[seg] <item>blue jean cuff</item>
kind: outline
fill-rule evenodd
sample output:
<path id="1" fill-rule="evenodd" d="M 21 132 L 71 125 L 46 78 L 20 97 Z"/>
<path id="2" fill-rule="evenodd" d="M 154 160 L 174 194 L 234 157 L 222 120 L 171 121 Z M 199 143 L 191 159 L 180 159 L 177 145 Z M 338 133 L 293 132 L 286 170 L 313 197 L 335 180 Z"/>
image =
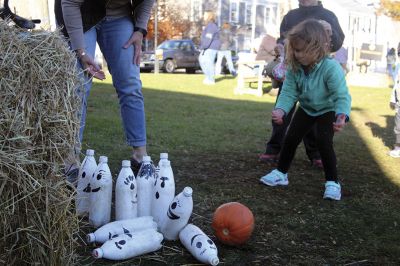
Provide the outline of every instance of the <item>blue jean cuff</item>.
<path id="1" fill-rule="evenodd" d="M 146 140 L 127 140 L 127 145 L 128 145 L 132 147 L 139 147 L 146 146 Z"/>

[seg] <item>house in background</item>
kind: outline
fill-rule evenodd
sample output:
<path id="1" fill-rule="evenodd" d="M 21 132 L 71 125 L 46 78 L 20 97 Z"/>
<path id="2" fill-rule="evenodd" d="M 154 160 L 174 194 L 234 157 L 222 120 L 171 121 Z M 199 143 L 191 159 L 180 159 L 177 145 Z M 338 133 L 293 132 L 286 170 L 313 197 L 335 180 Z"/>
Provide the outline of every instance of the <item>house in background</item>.
<path id="1" fill-rule="evenodd" d="M 289 10 L 298 7 L 298 0 L 158 0 L 159 8 L 168 5 L 179 5 L 179 9 L 190 22 L 191 28 L 189 32 L 182 34 L 182 38 L 190 38 L 197 41 L 201 33 L 203 15 L 205 11 L 214 11 L 217 16 L 217 23 L 220 27 L 225 21 L 231 23 L 235 30 L 235 51 L 249 50 L 254 47 L 257 40 L 267 33 L 275 37 L 279 37 L 279 28 L 282 18 Z M 372 61 L 372 66 L 376 69 L 386 68 L 386 51 L 392 47 L 396 47 L 400 40 L 398 33 L 400 29 L 400 23 L 384 15 L 377 15 L 376 8 L 379 4 L 379 0 L 338 0 L 332 1 L 324 0 L 323 5 L 335 13 L 346 36 L 344 44 L 349 53 L 349 64 L 351 69 L 355 69 L 360 60 L 361 47 L 366 43 L 368 48 L 374 48 L 380 50 L 380 60 Z M 38 18 L 42 20 L 40 27 L 55 30 L 54 5 L 54 0 L 10 0 L 9 4 L 12 10 L 16 10 L 19 15 L 30 18 Z M 0 0 L 1 6 L 5 0 Z"/>
<path id="2" fill-rule="evenodd" d="M 225 22 L 229 22 L 235 30 L 235 51 L 250 50 L 255 39 L 262 37 L 263 35 L 267 33 L 276 37 L 279 35 L 279 29 L 282 13 L 282 0 L 220 0 L 216 1 L 208 0 L 190 0 L 190 21 L 202 21 L 202 18 L 205 11 L 215 11 L 218 26 L 221 26 Z"/>

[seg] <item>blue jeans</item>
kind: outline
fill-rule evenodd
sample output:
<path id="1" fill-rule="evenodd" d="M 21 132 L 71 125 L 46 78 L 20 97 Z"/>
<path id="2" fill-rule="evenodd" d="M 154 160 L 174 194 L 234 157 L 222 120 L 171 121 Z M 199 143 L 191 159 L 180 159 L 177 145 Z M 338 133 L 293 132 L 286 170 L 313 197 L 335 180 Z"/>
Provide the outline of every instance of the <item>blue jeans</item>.
<path id="1" fill-rule="evenodd" d="M 200 52 L 199 59 L 199 63 L 202 70 L 206 77 L 205 80 L 209 81 L 210 82 L 214 82 L 215 80 L 215 59 L 217 54 L 217 50 L 211 49 L 206 49 L 203 55 L 203 51 Z"/>
<path id="2" fill-rule="evenodd" d="M 122 47 L 129 39 L 133 33 L 134 27 L 130 17 L 114 18 L 107 17 L 84 34 L 86 48 L 85 49 L 88 54 L 94 58 L 96 44 L 96 40 L 106 60 L 119 101 L 121 115 L 127 143 L 129 146 L 138 147 L 146 145 L 146 128 L 144 108 L 144 101 L 142 93 L 142 84 L 140 78 L 140 71 L 139 66 L 133 63 L 134 47 L 132 46 L 126 49 Z M 87 102 L 92 84 L 92 79 L 85 77 L 86 81 L 85 86 L 85 92 L 78 92 L 82 100 L 81 118 L 79 138 L 82 143 L 86 117 Z"/>
<path id="3" fill-rule="evenodd" d="M 231 74 L 234 74 L 236 72 L 232 61 L 232 54 L 231 50 L 220 50 L 217 52 L 217 56 L 216 69 L 215 74 L 217 75 L 221 74 L 221 70 L 222 66 L 221 66 L 223 58 L 225 57 L 226 61 L 226 65 L 227 65 L 229 70 Z"/>

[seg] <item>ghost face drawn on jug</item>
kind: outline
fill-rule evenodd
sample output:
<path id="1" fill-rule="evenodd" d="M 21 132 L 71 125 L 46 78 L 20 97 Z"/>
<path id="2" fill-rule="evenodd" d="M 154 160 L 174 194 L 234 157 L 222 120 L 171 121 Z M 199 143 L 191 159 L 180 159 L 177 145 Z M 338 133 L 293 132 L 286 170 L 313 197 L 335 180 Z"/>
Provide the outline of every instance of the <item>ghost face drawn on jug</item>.
<path id="1" fill-rule="evenodd" d="M 197 250 L 197 253 L 201 256 L 209 251 L 216 252 L 217 250 L 217 248 L 214 242 L 206 236 L 202 234 L 195 234 L 191 239 L 191 245 L 193 248 L 193 250 Z"/>
<path id="2" fill-rule="evenodd" d="M 167 213 L 168 218 L 172 220 L 176 220 L 180 219 L 181 215 L 183 214 L 184 210 L 183 210 L 179 200 L 177 200 L 171 203 Z"/>

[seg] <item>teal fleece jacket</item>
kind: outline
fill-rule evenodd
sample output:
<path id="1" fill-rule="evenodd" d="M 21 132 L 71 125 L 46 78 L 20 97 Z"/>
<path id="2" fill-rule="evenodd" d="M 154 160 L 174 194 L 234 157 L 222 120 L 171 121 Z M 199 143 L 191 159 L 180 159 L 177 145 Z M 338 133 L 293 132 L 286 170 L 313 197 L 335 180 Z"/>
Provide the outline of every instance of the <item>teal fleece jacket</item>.
<path id="1" fill-rule="evenodd" d="M 345 114 L 349 119 L 351 108 L 351 99 L 346 82 L 343 70 L 337 61 L 327 56 L 324 58 L 306 75 L 302 67 L 299 71 L 294 72 L 290 69 L 287 70 L 281 93 L 276 104 L 275 108 L 284 110 L 286 114 L 290 111 L 297 101 L 300 103 L 300 107 L 310 116 L 318 116 L 333 110 L 336 114 Z"/>

